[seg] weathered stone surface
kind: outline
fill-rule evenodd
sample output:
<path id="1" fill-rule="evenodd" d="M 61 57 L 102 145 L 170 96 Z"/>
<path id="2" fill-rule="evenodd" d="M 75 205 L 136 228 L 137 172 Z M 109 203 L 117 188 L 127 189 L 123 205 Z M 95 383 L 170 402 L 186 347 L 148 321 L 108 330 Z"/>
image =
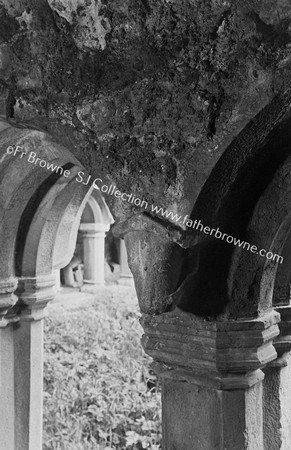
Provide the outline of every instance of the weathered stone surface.
<path id="1" fill-rule="evenodd" d="M 219 389 L 241 389 L 254 384 L 260 379 L 261 368 L 271 361 L 275 360 L 277 355 L 272 342 L 279 333 L 278 322 L 280 318 L 278 313 L 271 313 L 265 320 L 225 321 L 210 322 L 206 320 L 202 321 L 186 313 L 173 312 L 155 317 L 144 315 L 141 320 L 145 333 L 142 339 L 143 346 L 146 352 L 158 363 L 157 372 L 169 378 L 191 381 L 197 384 L 213 386 Z"/>
<path id="2" fill-rule="evenodd" d="M 147 195 L 168 206 L 189 210 L 207 174 L 221 153 L 221 145 L 232 137 L 281 90 L 288 86 L 288 77 L 290 30 L 290 9 L 283 1 L 245 2 L 184 0 L 180 1 L 111 1 L 107 2 L 50 0 L 37 2 L 1 0 L 1 14 L 3 50 L 2 63 L 9 95 L 6 99 L 6 114 L 19 120 L 33 121 L 49 128 L 56 134 L 60 133 L 60 123 L 89 147 L 93 160 L 93 171 L 97 170 L 96 161 L 122 185 Z M 12 74 L 8 80 L 9 66 Z"/>
<path id="3" fill-rule="evenodd" d="M 222 391 L 194 385 L 190 383 L 183 383 L 173 380 L 165 379 L 163 387 L 164 423 L 163 429 L 164 435 L 163 441 L 166 450 L 177 450 L 181 448 L 185 450 L 263 450 L 263 445 L 262 385 L 259 383 L 245 391 L 241 390 L 231 391 Z"/>
<path id="4" fill-rule="evenodd" d="M 185 214 L 223 232 L 279 254 L 285 245 L 291 226 L 290 201 L 291 77 L 291 4 L 287 0 L 34 0 L 0 0 L 0 113 L 2 117 L 0 143 L 0 227 L 3 326 L 0 337 L 2 352 L 0 371 L 13 351 L 14 360 L 3 380 L 9 390 L 0 409 L 2 428 L 10 427 L 9 439 L 2 439 L 8 449 L 39 448 L 41 444 L 41 322 L 42 310 L 54 291 L 42 280 L 45 274 L 53 285 L 54 279 L 50 274 L 54 262 L 60 268 L 69 256 L 75 233 L 73 222 L 90 188 L 85 186 L 77 188 L 74 177 L 80 163 L 88 174 L 152 204 L 166 208 L 180 217 L 144 211 L 130 203 L 104 194 L 116 220 L 115 233 L 125 238 L 145 327 L 144 347 L 155 359 L 155 367 L 163 379 L 164 439 L 167 450 L 203 448 L 262 450 L 263 446 L 263 427 L 262 368 L 277 357 L 273 342 L 278 333 L 278 314 L 272 314 L 273 291 L 278 263 L 187 228 L 183 219 Z M 265 430 L 265 444 L 272 448 L 290 440 L 286 385 L 290 374 L 286 355 L 275 361 L 271 371 L 283 366 L 274 383 L 277 388 L 275 410 L 265 401 L 265 411 L 271 418 L 267 425 L 282 426 L 283 432 L 276 432 L 274 438 Z M 9 158 L 6 147 L 20 143 L 49 161 L 69 163 L 73 175 L 64 188 L 40 169 Z M 281 335 L 274 344 L 283 355 L 290 345 L 289 315 L 282 309 Z M 5 283 L 15 274 L 29 279 L 19 284 L 20 301 L 11 309 L 15 299 Z M 22 312 L 18 326 L 6 325 L 15 313 Z M 273 380 L 268 373 L 266 393 Z"/>
<path id="5" fill-rule="evenodd" d="M 106 184 L 113 183 L 123 190 L 180 215 L 188 214 L 205 221 L 204 225 L 224 227 L 224 232 L 241 237 L 247 235 L 247 227 L 256 203 L 288 153 L 289 133 L 278 152 L 276 143 L 283 127 L 286 132 L 290 126 L 290 81 L 291 7 L 286 0 L 269 1 L 155 0 L 97 0 L 39 0 L 0 0 L 1 43 L 0 52 L 0 103 L 2 114 L 15 125 L 45 130 L 70 150 L 93 176 L 102 178 Z M 239 299 L 241 292 L 232 276 L 233 262 L 237 257 L 233 249 L 213 244 L 210 240 L 194 251 L 173 251 L 174 241 L 184 247 L 193 247 L 206 238 L 197 232 L 189 232 L 181 221 L 149 213 L 155 223 L 162 223 L 158 236 L 140 233 L 139 224 L 127 238 L 132 261 L 136 261 L 134 253 L 141 241 L 148 251 L 141 253 L 142 262 L 135 266 L 135 277 L 143 312 L 158 313 L 171 309 L 178 303 L 187 311 L 213 317 L 225 312 L 233 296 Z M 144 214 L 139 208 L 104 194 L 117 221 L 124 224 L 138 213 Z M 205 278 L 206 269 L 217 276 L 211 286 Z M 253 308 L 247 305 L 248 312 L 256 315 L 258 301 L 252 298 Z M 171 224 L 182 233 L 179 239 L 173 233 L 167 236 Z M 171 266 L 165 282 L 157 282 L 160 273 L 166 273 Z M 227 309 L 234 315 L 241 314 L 237 306 Z M 144 267 L 149 267 L 149 260 L 153 269 L 146 276 Z"/>
<path id="6" fill-rule="evenodd" d="M 0 284 L 0 328 L 5 327 L 9 324 L 9 318 L 7 321 L 7 314 L 12 308 L 17 301 L 17 297 L 14 294 L 17 285 L 17 281 L 14 277 L 6 280 L 2 280 Z"/>

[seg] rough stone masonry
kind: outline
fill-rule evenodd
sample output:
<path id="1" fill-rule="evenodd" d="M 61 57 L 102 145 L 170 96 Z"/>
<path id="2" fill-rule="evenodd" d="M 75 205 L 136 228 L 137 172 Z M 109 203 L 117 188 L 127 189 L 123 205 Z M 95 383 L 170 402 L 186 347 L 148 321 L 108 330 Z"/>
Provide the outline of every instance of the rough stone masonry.
<path id="1" fill-rule="evenodd" d="M 202 220 L 206 225 L 222 227 L 227 232 L 238 237 L 243 236 L 254 206 L 278 166 L 286 156 L 286 141 L 274 156 L 272 149 L 264 151 L 271 162 L 266 166 L 264 156 L 259 150 L 272 135 L 276 142 L 276 131 L 289 114 L 291 47 L 291 5 L 287 0 L 0 0 L 0 98 L 1 114 L 17 127 L 26 127 L 47 132 L 71 151 L 90 173 L 118 186 L 122 190 L 181 214 Z M 190 235 L 184 227 L 145 213 L 132 205 L 113 198 L 106 198 L 117 221 L 116 232 L 125 237 L 142 311 L 151 314 L 165 312 L 181 300 L 185 310 L 203 315 L 214 316 L 224 313 L 233 287 L 229 273 L 232 250 L 225 245 L 208 240 L 197 232 Z M 215 290 L 206 282 L 210 272 Z M 195 293 L 199 304 L 192 299 Z"/>

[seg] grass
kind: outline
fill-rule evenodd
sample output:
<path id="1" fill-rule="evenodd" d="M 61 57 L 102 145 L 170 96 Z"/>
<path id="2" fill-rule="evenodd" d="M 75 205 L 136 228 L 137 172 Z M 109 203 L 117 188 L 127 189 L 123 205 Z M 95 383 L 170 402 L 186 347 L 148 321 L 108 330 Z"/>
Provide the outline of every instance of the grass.
<path id="1" fill-rule="evenodd" d="M 117 291 L 113 293 L 105 289 L 103 294 L 90 306 L 73 310 L 57 307 L 51 309 L 50 314 L 45 323 L 44 406 L 44 450 L 105 450 L 116 449 L 123 450 L 160 449 L 161 437 L 161 405 L 159 386 L 149 389 L 150 383 L 149 359 L 141 349 L 140 338 L 142 331 L 138 321 L 139 315 L 136 303 L 126 295 L 123 299 Z"/>

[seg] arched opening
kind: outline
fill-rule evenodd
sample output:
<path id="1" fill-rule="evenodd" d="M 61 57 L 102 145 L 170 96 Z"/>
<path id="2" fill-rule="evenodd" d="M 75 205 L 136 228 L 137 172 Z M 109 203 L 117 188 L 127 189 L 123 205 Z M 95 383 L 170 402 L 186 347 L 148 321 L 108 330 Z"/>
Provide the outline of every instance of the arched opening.
<path id="1" fill-rule="evenodd" d="M 0 137 L 1 160 L 0 175 L 1 254 L 2 260 L 0 271 L 1 288 L 0 293 L 1 326 L 0 333 L 1 350 L 0 354 L 1 386 L 1 394 L 0 419 L 8 431 L 1 444 L 7 450 L 42 449 L 43 325 L 46 305 L 53 299 L 56 293 L 56 272 L 69 264 L 73 256 L 78 233 L 82 236 L 86 256 L 84 260 L 86 281 L 96 283 L 104 277 L 104 244 L 105 234 L 113 220 L 104 200 L 97 190 L 76 181 L 77 172 L 83 168 L 73 155 L 42 132 L 16 128 L 4 123 Z M 97 259 L 102 253 L 102 265 Z"/>
<path id="2" fill-rule="evenodd" d="M 281 247 L 288 225 L 288 219 L 283 223 L 284 214 L 288 214 L 288 207 L 282 204 L 283 211 L 279 211 L 281 228 L 275 226 L 275 220 L 272 216 L 271 207 L 266 212 L 274 226 L 274 230 L 264 229 L 264 236 L 259 231 L 258 218 L 254 220 L 256 207 L 267 190 L 270 199 L 272 194 L 268 188 L 276 174 L 282 166 L 287 168 L 290 151 L 290 116 L 288 112 L 283 118 L 270 124 L 267 109 L 251 121 L 220 157 L 202 188 L 191 213 L 191 220 L 199 220 L 201 227 L 198 231 L 188 231 L 189 241 L 186 245 L 188 246 L 184 276 L 191 270 L 191 266 L 195 268 L 199 259 L 199 267 L 192 277 L 185 280 L 185 292 L 179 303 L 182 309 L 201 316 L 217 317 L 222 314 L 230 314 L 233 318 L 248 316 L 247 305 L 253 305 L 254 310 L 252 314 L 258 314 L 257 304 L 258 300 L 254 301 L 253 289 L 255 282 L 244 278 L 241 282 L 242 291 L 234 274 L 239 260 L 247 260 L 244 266 L 239 265 L 239 271 L 251 277 L 255 274 L 259 280 L 258 266 L 267 264 L 263 273 L 277 269 L 277 261 L 270 261 L 248 250 L 254 244 L 258 251 L 264 248 L 265 254 L 270 253 L 281 255 Z M 231 243 L 218 239 L 216 235 L 206 236 L 202 231 L 202 224 L 208 226 L 208 235 L 211 229 L 218 230 L 218 236 L 226 235 L 231 238 Z M 272 303 L 269 293 L 267 297 L 263 295 L 265 304 L 262 308 L 270 308 Z M 233 245 L 234 240 L 244 242 L 247 249 Z M 269 239 L 273 239 L 278 231 L 279 234 L 273 244 Z M 266 133 L 267 124 L 270 125 L 270 132 Z M 279 210 L 279 206 L 272 202 L 275 209 Z M 260 125 L 265 122 L 265 129 Z"/>
<path id="3" fill-rule="evenodd" d="M 89 188 L 76 182 L 75 177 L 80 167 L 79 163 L 68 151 L 41 132 L 14 128 L 5 123 L 0 137 L 1 151 L 1 166 L 0 170 L 1 182 L 1 235 L 2 261 L 0 270 L 1 284 L 1 306 L 3 313 L 3 326 L 0 330 L 2 346 L 1 361 L 11 361 L 5 369 L 5 378 L 7 385 L 1 383 L 1 393 L 7 401 L 1 404 L 0 416 L 7 426 L 8 433 L 4 440 L 3 446 L 8 449 L 33 448 L 41 448 L 42 430 L 42 375 L 43 365 L 42 330 L 45 307 L 49 301 L 53 299 L 56 291 L 54 271 L 68 263 L 72 256 L 82 209 L 91 193 Z M 7 412 L 7 402 L 11 405 Z"/>
<path id="4" fill-rule="evenodd" d="M 43 339 L 43 320 L 46 314 L 46 306 L 54 299 L 58 287 L 56 273 L 70 263 L 74 254 L 78 235 L 82 242 L 84 257 L 84 273 L 87 284 L 101 284 L 104 279 L 104 254 L 105 234 L 114 220 L 103 198 L 97 190 L 76 181 L 77 175 L 82 166 L 66 149 L 59 145 L 44 133 L 21 129 L 17 129 L 5 124 L 0 139 L 0 218 L 0 230 L 3 260 L 0 266 L 0 306 L 1 316 L 0 339 L 0 393 L 1 397 L 0 416 L 5 432 L 1 440 L 4 450 L 42 449 Z M 137 314 L 128 310 L 128 317 L 137 322 Z M 127 257 L 123 246 L 120 250 L 120 260 Z M 47 168 L 53 166 L 58 169 L 52 171 Z M 43 164 L 36 163 L 37 157 Z M 118 321 L 119 313 L 115 311 L 116 316 Z M 147 382 L 145 376 L 143 383 Z"/>
<path id="5" fill-rule="evenodd" d="M 4 327 L 0 330 L 3 349 L 1 360 L 7 366 L 8 355 L 13 354 L 13 363 L 8 364 L 8 374 L 5 374 L 9 396 L 16 400 L 7 412 L 4 406 L 0 407 L 0 417 L 12 431 L 6 439 L 7 449 L 39 446 L 41 438 L 40 428 L 41 408 L 40 402 L 42 362 L 42 321 L 45 305 L 53 298 L 55 291 L 55 278 L 54 271 L 66 265 L 72 257 L 82 213 L 85 212 L 83 222 L 84 232 L 94 217 L 93 209 L 84 211 L 93 190 L 76 182 L 75 177 L 80 164 L 64 149 L 59 147 L 42 133 L 20 131 L 13 145 L 28 146 L 27 152 L 38 151 L 42 161 L 53 162 L 69 175 L 65 181 L 62 174 L 51 173 L 38 165 L 25 161 L 15 153 L 7 153 L 6 145 L 13 134 L 5 127 L 6 136 L 2 145 L 1 190 L 1 240 L 5 262 L 2 267 L 1 304 Z M 178 310 L 161 314 L 158 318 L 145 314 L 143 320 L 145 331 L 143 342 L 147 352 L 157 360 L 158 372 L 167 379 L 164 392 L 166 398 L 172 403 L 186 397 L 189 386 L 184 384 L 179 399 L 172 395 L 178 382 L 188 380 L 193 376 L 192 370 L 205 387 L 209 381 L 212 389 L 233 391 L 232 396 L 243 405 L 244 398 L 238 399 L 237 390 L 253 388 L 253 395 L 259 397 L 259 383 L 263 378 L 262 368 L 277 357 L 272 342 L 277 335 L 279 316 L 272 308 L 272 297 L 278 262 L 266 260 L 239 249 L 229 257 L 232 292 L 231 302 L 222 310 L 225 314 L 216 322 L 212 320 L 203 320 Z M 245 230 L 248 238 L 267 250 L 280 254 L 289 235 L 291 222 L 290 207 L 290 159 L 287 158 L 277 171 L 271 183 L 263 192 L 253 209 Z M 197 392 L 193 390 L 184 412 L 190 411 L 198 397 Z M 7 183 L 19 171 L 19 181 L 12 186 Z M 209 256 L 206 252 L 201 268 L 206 268 Z M 173 418 L 176 414 L 168 409 L 167 413 Z M 213 374 L 213 380 L 208 380 L 209 373 Z M 191 337 L 185 336 L 185 328 Z M 161 238 L 161 249 L 164 243 Z M 172 370 L 171 364 L 177 367 Z"/>
<path id="6" fill-rule="evenodd" d="M 114 220 L 101 194 L 94 189 L 83 208 L 78 229 L 77 239 L 73 257 L 69 263 L 62 271 L 62 281 L 65 286 L 77 286 L 86 283 L 94 285 L 103 284 L 104 280 L 105 248 L 105 240 L 106 234 Z M 80 273 L 80 267 L 82 267 L 82 273 Z"/>
<path id="7" fill-rule="evenodd" d="M 266 256 L 269 251 L 274 255 L 283 256 L 286 249 L 291 226 L 290 195 L 290 170 L 291 158 L 289 156 L 284 163 L 280 166 L 271 182 L 255 206 L 252 217 L 246 229 L 246 232 L 249 240 L 256 243 L 258 249 L 264 249 Z M 239 309 L 242 317 L 246 316 L 249 314 L 262 315 L 271 310 L 276 302 L 273 301 L 273 295 L 278 268 L 280 273 L 284 272 L 284 259 L 278 257 L 269 259 L 258 254 L 238 249 L 233 264 L 233 281 L 232 304 L 229 310 L 231 315 L 238 314 Z"/>
<path id="8" fill-rule="evenodd" d="M 290 232 L 285 244 L 282 252 L 283 262 L 278 268 L 277 271 L 273 295 L 273 305 L 278 306 L 289 305 L 291 300 L 291 232 Z"/>
<path id="9" fill-rule="evenodd" d="M 207 181 L 194 208 L 192 217 L 211 227 L 221 227 L 221 231 L 256 245 L 255 252 L 225 242 L 219 246 L 216 239 L 193 233 L 188 242 L 184 239 L 190 258 L 185 274 L 189 276 L 181 290 L 182 299 L 174 311 L 165 313 L 159 319 L 145 314 L 143 321 L 145 332 L 143 343 L 147 351 L 156 360 L 156 369 L 164 381 L 164 401 L 167 405 L 165 421 L 168 430 L 175 430 L 176 443 L 180 440 L 191 448 L 190 442 L 185 438 L 184 420 L 195 404 L 203 401 L 203 407 L 210 415 L 219 395 L 218 417 L 222 408 L 221 420 L 225 423 L 233 423 L 229 413 L 234 403 L 236 411 L 241 399 L 241 410 L 257 424 L 254 429 L 250 423 L 235 425 L 240 432 L 232 433 L 233 426 L 217 433 L 217 439 L 227 439 L 229 448 L 280 448 L 290 442 L 290 402 L 287 390 L 290 386 L 290 368 L 282 368 L 282 364 L 287 364 L 280 357 L 280 349 L 288 352 L 290 310 L 283 305 L 274 309 L 273 294 L 276 277 L 281 272 L 280 259 L 270 256 L 284 256 L 291 228 L 290 191 L 290 118 L 286 119 L 272 134 L 246 148 L 244 138 L 249 138 L 243 133 L 225 153 Z M 184 419 L 178 428 L 175 423 L 179 418 L 175 411 L 177 403 Z M 217 445 L 210 431 L 206 439 L 200 434 L 202 440 Z M 192 389 L 185 383 L 189 380 L 200 387 Z M 186 430 L 189 434 L 193 431 L 191 419 Z M 204 433 L 211 420 L 203 421 Z M 277 367 L 277 382 L 271 373 Z M 265 257 L 259 254 L 260 249 L 265 249 Z M 248 440 L 255 433 L 257 438 Z M 189 403 L 184 407 L 185 397 Z M 205 407 L 208 397 L 212 399 Z M 200 431 L 195 428 L 195 437 Z M 252 124 L 246 130 L 254 129 Z"/>
<path id="10" fill-rule="evenodd" d="M 63 286 L 78 287 L 92 287 L 106 283 L 117 282 L 120 284 L 132 284 L 132 274 L 128 266 L 126 248 L 123 239 L 119 239 L 114 236 L 112 232 L 112 227 L 114 220 L 108 207 L 103 197 L 98 190 L 94 189 L 83 207 L 79 224 L 76 244 L 73 256 L 69 263 L 61 271 L 61 283 Z"/>

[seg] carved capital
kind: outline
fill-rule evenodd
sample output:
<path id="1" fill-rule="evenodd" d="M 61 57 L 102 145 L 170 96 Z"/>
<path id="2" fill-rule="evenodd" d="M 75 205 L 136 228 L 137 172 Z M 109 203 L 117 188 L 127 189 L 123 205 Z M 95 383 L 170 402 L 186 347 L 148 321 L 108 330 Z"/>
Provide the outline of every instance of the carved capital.
<path id="1" fill-rule="evenodd" d="M 212 322 L 198 318 L 188 313 L 174 311 L 156 316 L 144 315 L 141 320 L 145 333 L 142 338 L 142 343 L 145 350 L 155 361 L 154 367 L 159 374 L 166 377 L 184 379 L 195 383 L 214 387 L 218 389 L 239 389 L 251 386 L 262 379 L 264 375 L 261 369 L 268 363 L 276 358 L 277 354 L 272 342 L 279 333 L 278 323 L 280 319 L 279 314 L 274 311 L 263 318 L 251 320 L 229 321 L 222 321 Z"/>
<path id="2" fill-rule="evenodd" d="M 277 352 L 278 357 L 274 361 L 270 363 L 270 366 L 275 367 L 283 367 L 287 366 L 287 361 L 285 357 L 287 353 L 291 351 L 291 306 L 281 306 L 276 308 L 276 311 L 280 314 L 281 318 L 279 325 L 280 334 L 276 338 L 273 343 L 275 348 Z"/>
<path id="3" fill-rule="evenodd" d="M 56 281 L 54 273 L 49 275 L 41 276 L 34 278 L 20 278 L 16 293 L 19 299 L 19 304 L 21 315 L 21 321 L 41 320 L 44 316 L 44 310 L 48 303 L 53 300 L 56 294 Z"/>
<path id="4" fill-rule="evenodd" d="M 0 281 L 0 328 L 7 326 L 13 319 L 14 316 L 11 313 L 9 316 L 9 313 L 14 305 L 15 305 L 17 301 L 17 296 L 13 294 L 17 286 L 17 278 L 11 278 Z"/>
<path id="5" fill-rule="evenodd" d="M 123 222 L 119 222 L 113 225 L 112 230 L 115 237 L 122 238 L 128 233 L 137 231 L 142 232 L 147 232 L 158 235 L 169 240 L 170 242 L 174 242 L 184 248 L 189 248 L 197 244 L 199 240 L 195 231 L 186 227 L 185 225 L 176 224 L 165 219 L 165 218 L 152 215 L 145 213 L 137 213 L 132 216 Z"/>
<path id="6" fill-rule="evenodd" d="M 79 228 L 80 232 L 84 235 L 89 235 L 93 237 L 100 238 L 100 237 L 105 238 L 106 234 L 105 233 L 109 230 L 110 226 L 106 224 L 100 223 L 81 223 Z"/>

